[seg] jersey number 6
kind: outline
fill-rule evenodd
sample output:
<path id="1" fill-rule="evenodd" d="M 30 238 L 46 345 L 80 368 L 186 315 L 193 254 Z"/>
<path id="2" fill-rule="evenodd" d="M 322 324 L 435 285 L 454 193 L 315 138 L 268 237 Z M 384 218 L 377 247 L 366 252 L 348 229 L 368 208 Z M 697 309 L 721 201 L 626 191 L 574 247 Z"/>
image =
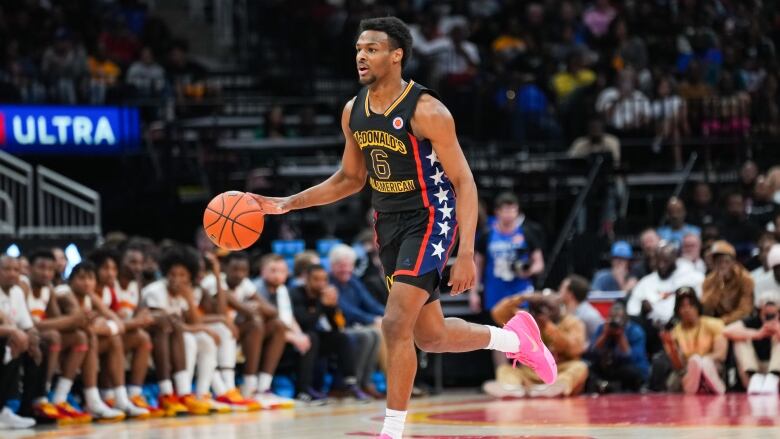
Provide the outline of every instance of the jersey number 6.
<path id="1" fill-rule="evenodd" d="M 372 161 L 372 165 L 376 175 L 380 179 L 384 180 L 389 179 L 391 175 L 391 171 L 389 163 L 387 161 L 388 154 L 384 151 L 380 149 L 373 149 L 370 154 Z"/>

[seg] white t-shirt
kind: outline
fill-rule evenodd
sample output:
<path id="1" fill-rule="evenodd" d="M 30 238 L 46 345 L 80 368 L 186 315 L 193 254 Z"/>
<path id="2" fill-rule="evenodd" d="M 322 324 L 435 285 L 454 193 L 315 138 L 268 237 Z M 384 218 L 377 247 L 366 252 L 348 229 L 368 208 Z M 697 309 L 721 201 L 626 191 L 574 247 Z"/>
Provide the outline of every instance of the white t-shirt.
<path id="1" fill-rule="evenodd" d="M 93 310 L 91 296 L 88 295 L 83 297 L 83 300 L 79 298 L 76 294 L 75 295 L 67 284 L 56 286 L 55 291 L 55 296 L 60 297 L 66 296 L 72 294 L 77 303 L 82 310 L 91 311 Z"/>
<path id="2" fill-rule="evenodd" d="M 26 303 L 29 312 L 34 322 L 40 322 L 46 318 L 46 311 L 53 293 L 52 288 L 45 286 L 40 289 L 39 297 L 35 297 L 31 292 L 27 297 Z"/>
<path id="3" fill-rule="evenodd" d="M 121 318 L 125 320 L 131 319 L 140 302 L 139 284 L 134 280 L 129 282 L 127 288 L 123 289 L 118 281 L 115 282 L 112 295 L 111 289 L 105 286 L 103 294 L 104 303 L 107 296 L 110 301 L 106 304 Z"/>
<path id="4" fill-rule="evenodd" d="M 638 128 L 649 122 L 652 115 L 652 107 L 650 102 L 641 91 L 634 90 L 629 98 L 621 99 L 621 95 L 617 88 L 613 87 L 605 88 L 599 95 L 596 104 L 596 110 L 607 115 L 609 125 L 615 128 L 620 129 Z M 614 109 L 610 116 L 608 111 L 614 104 Z"/>
<path id="5" fill-rule="evenodd" d="M 656 271 L 642 278 L 634 288 L 627 304 L 627 311 L 629 315 L 637 315 L 641 314 L 642 301 L 646 300 L 652 305 L 653 309 L 649 316 L 651 320 L 663 324 L 667 323 L 674 315 L 675 292 L 678 288 L 686 286 L 693 288 L 700 299 L 702 286 L 705 276 L 686 265 L 681 265 L 666 279 L 661 279 Z"/>
<path id="6" fill-rule="evenodd" d="M 780 296 L 780 286 L 774 277 L 773 271 L 767 271 L 753 276 L 755 286 L 754 287 L 754 302 L 756 307 L 760 306 L 760 301 L 765 297 L 775 299 Z"/>
<path id="7" fill-rule="evenodd" d="M 172 314 L 181 315 L 189 309 L 188 303 L 183 297 L 175 296 L 171 296 L 168 291 L 167 283 L 167 279 L 161 279 L 146 286 L 141 292 L 141 299 L 146 306 L 153 309 L 160 309 Z"/>
<path id="8" fill-rule="evenodd" d="M 222 289 L 235 297 L 239 301 L 243 302 L 251 299 L 257 295 L 257 289 L 253 282 L 249 279 L 245 278 L 232 290 L 228 288 L 225 273 L 221 273 L 221 285 Z M 210 274 L 205 276 L 201 282 L 201 288 L 211 296 L 217 295 L 216 278 L 213 274 Z"/>
<path id="9" fill-rule="evenodd" d="M 12 321 L 18 329 L 27 330 L 33 327 L 33 321 L 27 307 L 24 292 L 18 285 L 13 285 L 7 293 L 0 287 L 0 313 Z"/>

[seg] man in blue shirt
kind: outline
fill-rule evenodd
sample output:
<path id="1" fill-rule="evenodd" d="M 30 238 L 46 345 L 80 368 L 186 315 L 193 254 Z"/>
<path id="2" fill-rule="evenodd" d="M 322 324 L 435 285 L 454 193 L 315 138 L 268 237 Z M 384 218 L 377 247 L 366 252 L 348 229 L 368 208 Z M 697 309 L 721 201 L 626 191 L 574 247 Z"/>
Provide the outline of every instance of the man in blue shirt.
<path id="1" fill-rule="evenodd" d="M 685 223 L 686 215 L 686 211 L 685 206 L 682 200 L 676 197 L 671 197 L 667 203 L 666 214 L 668 222 L 667 226 L 659 227 L 657 231 L 660 238 L 663 240 L 675 243 L 679 248 L 685 235 L 690 234 L 701 235 L 701 231 L 699 227 Z"/>
<path id="2" fill-rule="evenodd" d="M 611 268 L 597 271 L 593 278 L 592 285 L 592 289 L 596 291 L 622 291 L 626 293 L 630 291 L 638 280 L 630 274 L 630 265 L 633 255 L 631 245 L 624 241 L 618 241 L 613 244 L 611 251 Z"/>
<path id="3" fill-rule="evenodd" d="M 641 326 L 631 321 L 628 317 L 625 307 L 621 302 L 617 302 L 611 308 L 608 320 L 597 329 L 593 339 L 588 357 L 591 361 L 591 373 L 598 384 L 599 391 L 603 393 L 613 391 L 638 391 L 647 380 L 650 368 L 645 347 L 645 334 Z"/>
<path id="4" fill-rule="evenodd" d="M 356 372 L 358 383 L 364 392 L 376 398 L 383 398 L 382 394 L 378 392 L 372 382 L 372 377 L 380 357 L 380 350 L 383 345 L 381 335 L 381 323 L 385 308 L 376 301 L 363 283 L 354 275 L 356 252 L 349 246 L 342 244 L 337 244 L 331 249 L 328 256 L 331 270 L 331 281 L 339 292 L 339 307 L 344 315 L 347 327 L 345 331 L 352 340 L 356 348 Z"/>
<path id="5" fill-rule="evenodd" d="M 533 277 L 544 271 L 544 261 L 542 253 L 542 241 L 540 227 L 526 220 L 525 216 L 521 213 L 518 199 L 512 193 L 502 193 L 495 200 L 495 222 L 477 240 L 475 260 L 477 264 L 478 279 L 477 285 L 470 293 L 470 305 L 473 312 L 480 312 L 479 284 L 483 286 L 484 302 L 481 309 L 490 310 L 502 299 L 514 294 L 533 291 Z"/>

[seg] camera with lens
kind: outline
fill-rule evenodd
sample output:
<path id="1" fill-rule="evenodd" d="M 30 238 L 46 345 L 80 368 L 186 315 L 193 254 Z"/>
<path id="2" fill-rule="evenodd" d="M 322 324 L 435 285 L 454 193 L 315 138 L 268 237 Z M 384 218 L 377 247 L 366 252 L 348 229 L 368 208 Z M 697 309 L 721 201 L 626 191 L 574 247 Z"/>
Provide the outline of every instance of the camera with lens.
<path id="1" fill-rule="evenodd" d="M 765 319 L 765 321 L 769 321 L 777 319 L 777 314 L 773 313 L 769 313 L 771 314 L 766 314 Z"/>
<path id="2" fill-rule="evenodd" d="M 515 261 L 513 265 L 514 271 L 519 275 L 520 275 L 528 271 L 531 267 L 530 256 L 529 252 L 527 248 L 523 247 L 515 250 Z"/>

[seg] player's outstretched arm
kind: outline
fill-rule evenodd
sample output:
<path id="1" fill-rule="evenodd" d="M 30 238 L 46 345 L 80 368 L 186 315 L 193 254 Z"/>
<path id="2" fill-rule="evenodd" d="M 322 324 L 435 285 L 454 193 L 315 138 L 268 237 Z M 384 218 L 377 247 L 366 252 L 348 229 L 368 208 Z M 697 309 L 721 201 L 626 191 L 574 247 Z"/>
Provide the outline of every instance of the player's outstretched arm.
<path id="1" fill-rule="evenodd" d="M 453 295 L 459 294 L 474 287 L 476 276 L 476 266 L 474 260 L 474 245 L 477 221 L 478 203 L 476 183 L 457 139 L 453 117 L 444 105 L 431 95 L 426 94 L 420 97 L 412 120 L 412 124 L 415 134 L 418 138 L 430 140 L 439 161 L 457 193 L 456 214 L 459 230 L 458 257 L 452 269 L 449 284 Z"/>
<path id="2" fill-rule="evenodd" d="M 345 139 L 345 147 L 340 168 L 333 175 L 323 182 L 299 193 L 288 197 L 267 197 L 254 194 L 255 198 L 267 214 L 282 214 L 294 210 L 315 206 L 329 204 L 347 197 L 361 190 L 365 184 L 367 172 L 363 156 L 355 140 L 349 127 L 349 121 L 354 98 L 346 104 L 342 113 L 341 124 Z"/>

